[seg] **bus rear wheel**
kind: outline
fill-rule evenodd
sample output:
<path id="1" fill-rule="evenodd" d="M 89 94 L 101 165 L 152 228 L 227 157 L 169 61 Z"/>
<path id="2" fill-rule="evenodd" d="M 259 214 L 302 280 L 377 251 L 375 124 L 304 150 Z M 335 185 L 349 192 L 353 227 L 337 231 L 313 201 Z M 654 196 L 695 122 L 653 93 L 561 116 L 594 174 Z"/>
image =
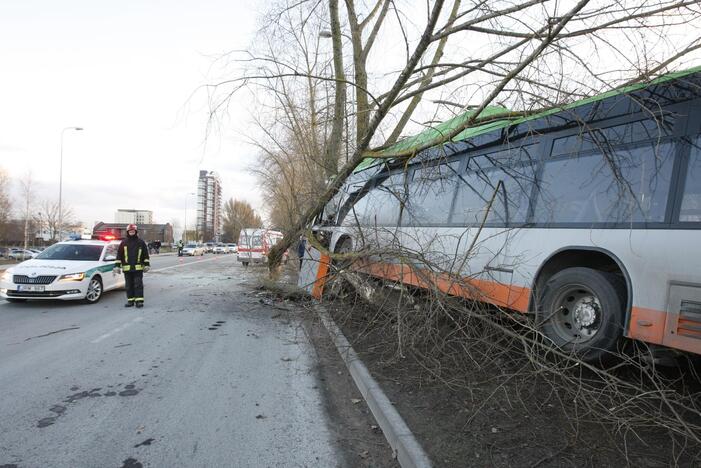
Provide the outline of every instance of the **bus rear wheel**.
<path id="1" fill-rule="evenodd" d="M 619 277 L 613 274 L 582 267 L 576 267 L 563 270 L 555 274 L 546 283 L 540 299 L 537 314 L 537 326 L 541 332 L 565 353 L 571 353 L 588 362 L 601 362 L 612 356 L 622 335 L 623 327 L 624 304 L 623 283 Z"/>

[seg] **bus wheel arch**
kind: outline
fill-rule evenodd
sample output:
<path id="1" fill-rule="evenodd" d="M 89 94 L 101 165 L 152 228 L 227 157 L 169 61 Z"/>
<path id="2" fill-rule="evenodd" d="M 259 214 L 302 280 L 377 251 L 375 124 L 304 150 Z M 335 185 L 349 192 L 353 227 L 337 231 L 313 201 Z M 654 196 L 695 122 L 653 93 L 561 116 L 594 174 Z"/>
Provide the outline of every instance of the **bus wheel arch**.
<path id="1" fill-rule="evenodd" d="M 613 332 L 609 327 L 614 327 L 619 337 L 623 336 L 632 302 L 630 280 L 627 272 L 618 259 L 611 253 L 602 249 L 582 247 L 573 247 L 557 251 L 541 265 L 535 278 L 528 311 L 535 314 L 537 327 L 556 344 L 567 351 L 578 350 L 581 357 L 587 360 L 601 360 L 608 354 L 606 350 L 588 349 L 590 345 L 612 348 L 618 339 L 604 339 L 594 336 L 589 344 L 583 338 L 579 344 L 563 345 L 563 340 L 568 331 L 565 327 L 571 327 L 574 323 L 571 319 L 562 317 L 570 312 L 568 306 L 563 297 L 567 297 L 573 309 L 577 309 L 577 317 L 581 317 L 587 307 L 581 304 L 590 304 L 595 308 L 599 308 L 597 315 L 611 322 L 597 325 L 604 335 L 611 336 Z M 604 308 L 618 309 L 611 311 Z"/>
<path id="2" fill-rule="evenodd" d="M 352 240 L 350 236 L 346 234 L 342 234 L 336 242 L 334 246 L 334 253 L 348 253 L 352 251 Z"/>

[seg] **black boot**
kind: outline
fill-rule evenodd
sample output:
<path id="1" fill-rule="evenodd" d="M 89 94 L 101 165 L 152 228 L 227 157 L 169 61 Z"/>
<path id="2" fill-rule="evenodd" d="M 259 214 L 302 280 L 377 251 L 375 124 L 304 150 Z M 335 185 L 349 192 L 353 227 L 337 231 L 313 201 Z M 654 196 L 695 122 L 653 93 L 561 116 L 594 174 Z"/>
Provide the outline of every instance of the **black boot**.
<path id="1" fill-rule="evenodd" d="M 134 306 L 134 302 L 132 301 L 127 301 L 124 306 L 125 307 L 132 307 Z"/>
<path id="2" fill-rule="evenodd" d="M 136 302 L 136 307 L 138 308 L 142 308 L 144 306 L 144 302 L 143 301 L 140 301 Z"/>

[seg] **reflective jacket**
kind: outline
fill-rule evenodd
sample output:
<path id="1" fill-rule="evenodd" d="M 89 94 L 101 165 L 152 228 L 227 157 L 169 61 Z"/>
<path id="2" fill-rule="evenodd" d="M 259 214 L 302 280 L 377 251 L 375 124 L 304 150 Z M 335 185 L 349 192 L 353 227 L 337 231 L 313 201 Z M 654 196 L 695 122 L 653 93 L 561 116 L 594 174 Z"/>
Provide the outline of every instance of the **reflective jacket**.
<path id="1" fill-rule="evenodd" d="M 116 266 L 120 268 L 125 272 L 136 271 L 142 271 L 145 266 L 150 266 L 150 261 L 148 248 L 145 242 L 136 235 L 132 237 L 130 235 L 119 244 Z"/>

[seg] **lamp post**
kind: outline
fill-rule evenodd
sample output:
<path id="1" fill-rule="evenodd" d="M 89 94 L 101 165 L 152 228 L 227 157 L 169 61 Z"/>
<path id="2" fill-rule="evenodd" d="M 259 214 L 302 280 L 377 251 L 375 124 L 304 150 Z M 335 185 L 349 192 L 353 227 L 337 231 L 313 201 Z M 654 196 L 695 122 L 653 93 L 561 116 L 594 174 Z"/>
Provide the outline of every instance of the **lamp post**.
<path id="1" fill-rule="evenodd" d="M 62 225 L 62 172 L 63 150 L 63 140 L 66 129 L 67 130 L 83 131 L 83 127 L 65 127 L 61 133 L 60 158 L 60 164 L 59 187 L 59 203 L 58 226 L 58 241 L 61 241 Z"/>
<path id="2" fill-rule="evenodd" d="M 183 237 L 183 242 L 186 243 L 187 239 L 187 215 L 188 205 L 187 207 L 188 201 L 188 197 L 191 195 L 195 195 L 194 191 L 189 193 L 187 195 L 186 193 L 185 210 L 184 226 Z"/>

